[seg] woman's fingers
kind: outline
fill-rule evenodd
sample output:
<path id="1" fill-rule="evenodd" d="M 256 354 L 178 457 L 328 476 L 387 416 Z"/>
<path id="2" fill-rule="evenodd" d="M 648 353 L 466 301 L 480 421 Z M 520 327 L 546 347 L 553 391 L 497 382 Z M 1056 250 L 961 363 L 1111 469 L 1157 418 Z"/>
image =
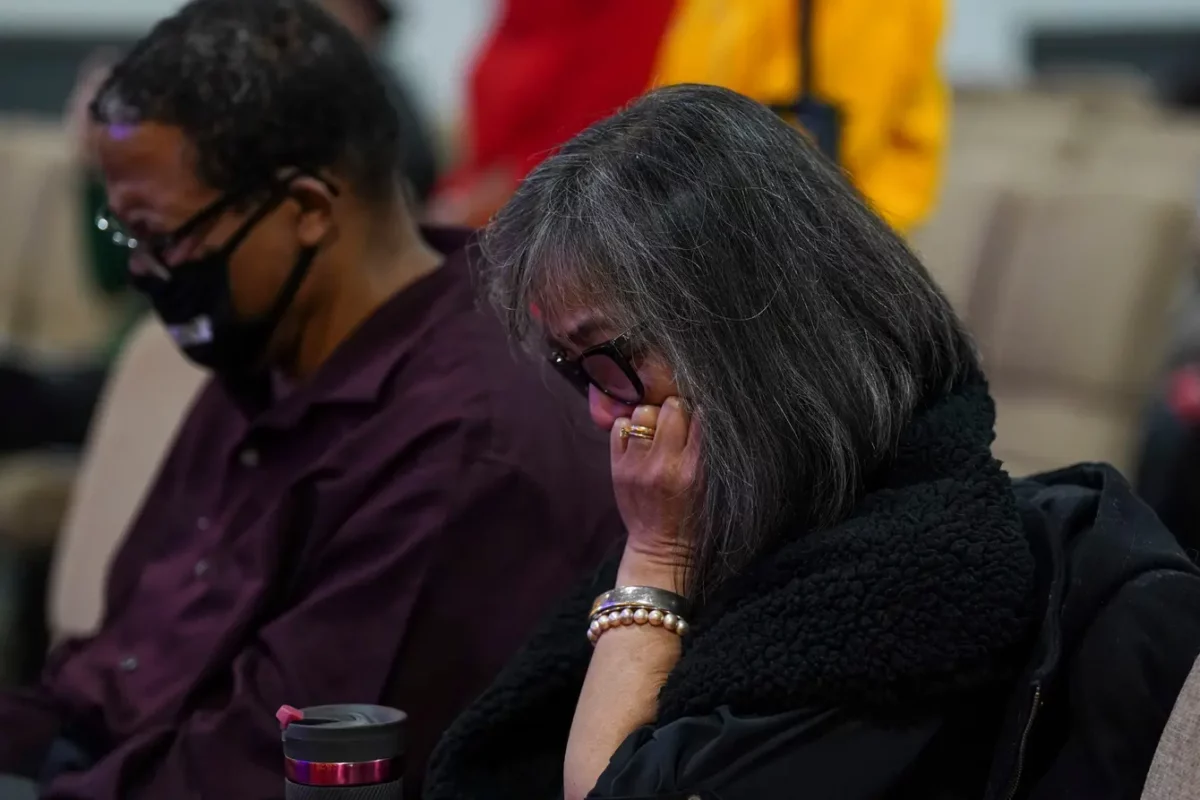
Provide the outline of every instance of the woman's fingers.
<path id="1" fill-rule="evenodd" d="M 615 465 L 617 459 L 625 453 L 628 443 L 627 430 L 632 424 L 630 419 L 622 417 L 617 419 L 614 423 L 610 431 L 610 454 Z"/>
<path id="2" fill-rule="evenodd" d="M 697 476 L 700 435 L 694 430 L 691 416 L 678 398 L 670 398 L 660 407 L 643 405 L 634 409 L 628 418 L 618 419 L 613 428 L 612 447 L 613 486 L 618 506 L 629 535 L 629 545 L 644 553 L 661 553 L 664 559 L 677 559 L 680 535 L 687 536 L 683 526 L 691 513 Z"/>
<path id="3" fill-rule="evenodd" d="M 657 423 L 655 441 L 656 449 L 660 448 L 667 452 L 681 452 L 686 448 L 689 437 L 690 418 L 679 398 L 671 397 L 666 400 L 657 416 Z"/>
<path id="4" fill-rule="evenodd" d="M 635 408 L 631 416 L 627 450 L 631 447 L 636 447 L 638 452 L 647 452 L 656 439 L 660 412 L 657 406 L 643 405 Z"/>
<path id="5" fill-rule="evenodd" d="M 621 418 L 614 423 L 610 440 L 613 457 L 622 456 L 634 447 L 638 453 L 646 454 L 651 451 L 668 456 L 681 453 L 687 448 L 694 422 L 678 398 L 667 398 L 663 406 L 643 405 L 636 407 L 629 418 Z"/>

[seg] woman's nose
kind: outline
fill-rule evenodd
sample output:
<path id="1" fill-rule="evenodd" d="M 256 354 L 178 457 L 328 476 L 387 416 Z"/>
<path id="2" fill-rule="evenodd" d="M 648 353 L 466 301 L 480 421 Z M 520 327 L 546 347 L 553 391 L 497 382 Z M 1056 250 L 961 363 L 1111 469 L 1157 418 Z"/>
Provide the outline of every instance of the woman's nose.
<path id="1" fill-rule="evenodd" d="M 603 393 L 594 386 L 590 386 L 588 395 L 590 415 L 594 423 L 603 430 L 610 430 L 618 418 L 628 417 L 632 414 L 634 407 L 616 400 Z"/>

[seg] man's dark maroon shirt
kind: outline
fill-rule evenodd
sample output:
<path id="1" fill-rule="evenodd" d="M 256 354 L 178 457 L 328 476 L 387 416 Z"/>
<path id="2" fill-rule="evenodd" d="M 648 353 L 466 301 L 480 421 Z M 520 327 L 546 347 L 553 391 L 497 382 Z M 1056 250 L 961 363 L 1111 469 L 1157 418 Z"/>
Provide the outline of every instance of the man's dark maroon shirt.
<path id="1" fill-rule="evenodd" d="M 214 381 L 197 400 L 111 569 L 104 619 L 98 634 L 57 648 L 38 688 L 0 696 L 0 772 L 36 773 L 55 737 L 86 745 L 99 760 L 93 768 L 56 778 L 47 797 L 101 799 L 282 796 L 283 779 L 276 708 L 343 702 L 384 702 L 410 713 L 408 774 L 418 774 L 440 731 L 485 686 L 568 584 L 612 549 L 620 528 L 612 497 L 605 442 L 589 429 L 580 401 L 568 402 L 538 363 L 515 354 L 494 317 L 477 309 L 465 233 L 426 231 L 431 243 L 448 256 L 443 266 L 388 301 L 337 349 L 310 382 L 254 410 Z"/>

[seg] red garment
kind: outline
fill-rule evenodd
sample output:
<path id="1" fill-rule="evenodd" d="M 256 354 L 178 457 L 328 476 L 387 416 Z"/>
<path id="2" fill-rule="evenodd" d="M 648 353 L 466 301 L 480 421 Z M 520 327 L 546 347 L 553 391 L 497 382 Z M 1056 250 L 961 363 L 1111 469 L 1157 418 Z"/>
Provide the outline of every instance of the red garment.
<path id="1" fill-rule="evenodd" d="M 468 153 L 464 163 L 445 183 L 460 188 L 498 169 L 510 174 L 513 186 L 556 147 L 595 122 L 607 117 L 649 88 L 657 54 L 675 4 L 673 0 L 505 0 L 498 23 L 476 59 L 470 74 L 466 117 Z"/>
<path id="2" fill-rule="evenodd" d="M 1169 405 L 1179 419 L 1188 424 L 1192 425 L 1200 423 L 1200 366 L 1194 365 L 1188 365 L 1178 369 L 1170 376 L 1168 394 L 1168 401 Z"/>

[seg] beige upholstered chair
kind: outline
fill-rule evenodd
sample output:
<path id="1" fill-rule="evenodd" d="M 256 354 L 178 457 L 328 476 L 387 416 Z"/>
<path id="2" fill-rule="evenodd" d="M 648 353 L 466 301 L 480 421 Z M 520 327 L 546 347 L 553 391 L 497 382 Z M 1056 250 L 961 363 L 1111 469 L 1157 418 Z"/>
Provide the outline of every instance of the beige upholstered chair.
<path id="1" fill-rule="evenodd" d="M 1185 271 L 1200 168 L 1200 121 L 1171 116 L 1128 98 L 1034 92 L 969 94 L 960 101 L 941 206 L 931 224 L 916 236 L 915 245 L 977 339 L 996 401 L 998 414 L 996 452 L 1012 473 L 1021 474 L 1082 460 L 1105 460 L 1127 471 L 1131 465 L 1140 410 L 1163 355 L 1173 297 Z"/>
<path id="2" fill-rule="evenodd" d="M 204 379 L 204 374 L 184 359 L 157 320 L 148 318 L 132 333 L 112 373 L 98 409 L 60 536 L 50 579 L 49 622 L 53 639 L 92 632 L 101 618 L 104 588 L 109 564 L 141 502 L 181 422 Z"/>
<path id="3" fill-rule="evenodd" d="M 67 136 L 60 125 L 17 119 L 0 120 L 0 343 L 39 361 L 66 361 L 90 356 L 106 345 L 125 309 L 98 296 L 91 288 L 84 265 L 81 238 L 84 223 L 79 171 Z"/>
<path id="4" fill-rule="evenodd" d="M 64 363 L 91 357 L 107 343 L 123 309 L 93 292 L 82 262 L 79 173 L 67 136 L 58 124 L 15 118 L 0 119 L 0 353 L 17 355 L 36 366 Z M 55 452 L 14 453 L 0 459 L 0 535 L 21 546 L 44 548 L 53 542 L 74 476 L 75 458 Z"/>
<path id="5" fill-rule="evenodd" d="M 1177 700 L 1173 711 L 1161 738 L 1145 783 L 1142 800 L 1194 800 L 1200 796 L 1200 660 L 1197 660 Z"/>

